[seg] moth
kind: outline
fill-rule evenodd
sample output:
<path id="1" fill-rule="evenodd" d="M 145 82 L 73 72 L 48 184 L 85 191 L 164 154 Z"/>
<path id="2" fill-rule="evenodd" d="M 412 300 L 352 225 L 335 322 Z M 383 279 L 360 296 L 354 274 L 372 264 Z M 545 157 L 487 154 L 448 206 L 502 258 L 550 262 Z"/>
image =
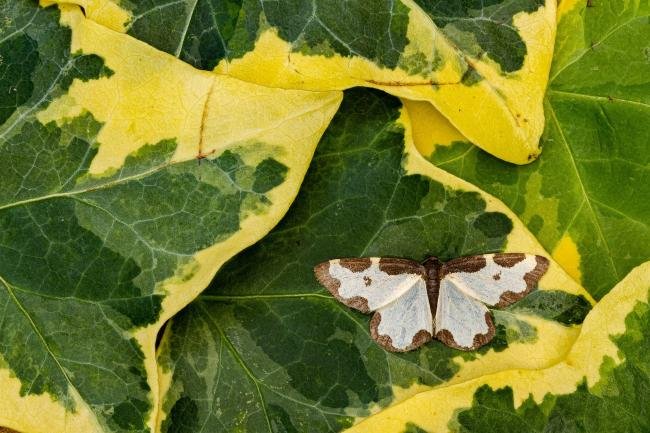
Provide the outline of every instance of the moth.
<path id="1" fill-rule="evenodd" d="M 501 308 L 518 301 L 536 288 L 538 282 L 547 270 L 550 261 L 543 256 L 520 253 L 501 253 L 478 255 L 458 258 L 443 263 L 437 257 L 430 257 L 421 263 L 404 258 L 345 258 L 330 260 L 316 265 L 314 269 L 316 278 L 340 302 L 363 313 L 375 312 L 370 322 L 370 334 L 376 342 L 389 351 L 402 352 L 416 349 L 434 338 L 451 347 L 462 350 L 474 350 L 490 342 L 496 333 L 492 316 L 487 306 Z"/>

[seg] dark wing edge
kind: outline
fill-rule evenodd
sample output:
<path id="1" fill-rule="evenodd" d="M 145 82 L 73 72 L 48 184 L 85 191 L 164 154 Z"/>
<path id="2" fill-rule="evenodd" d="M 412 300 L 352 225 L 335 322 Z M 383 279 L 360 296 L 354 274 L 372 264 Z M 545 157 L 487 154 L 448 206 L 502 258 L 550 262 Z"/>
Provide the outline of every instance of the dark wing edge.
<path id="1" fill-rule="evenodd" d="M 473 351 L 489 343 L 494 337 L 496 333 L 496 329 L 494 323 L 491 313 L 487 312 L 485 314 L 485 320 L 488 326 L 488 332 L 484 334 L 477 334 L 474 336 L 473 345 L 470 347 L 465 347 L 460 345 L 454 340 L 453 336 L 449 330 L 445 329 L 437 332 L 435 336 L 436 339 L 442 342 L 446 345 L 452 348 L 464 351 Z"/>
<path id="2" fill-rule="evenodd" d="M 523 278 L 526 283 L 526 288 L 523 292 L 517 293 L 510 291 L 506 291 L 501 295 L 498 303 L 493 307 L 498 308 L 504 308 L 522 299 L 529 294 L 537 289 L 537 284 L 548 269 L 550 262 L 548 258 L 538 255 L 533 255 L 536 262 L 535 267 L 530 271 L 524 274 Z M 506 266 L 498 262 L 497 260 L 502 260 L 502 263 L 509 263 L 511 254 L 505 253 L 494 256 L 494 261 L 504 267 L 510 267 L 514 265 Z"/>
<path id="3" fill-rule="evenodd" d="M 331 260 L 317 264 L 314 268 L 314 274 L 319 283 L 324 287 L 340 302 L 365 314 L 370 313 L 367 299 L 360 296 L 355 296 L 347 299 L 340 296 L 339 289 L 341 285 L 340 281 L 332 276 L 329 271 Z M 342 265 L 345 262 L 350 270 L 366 270 L 371 264 L 371 259 L 360 259 L 350 258 L 348 259 L 339 259 Z"/>
<path id="4" fill-rule="evenodd" d="M 414 350 L 420 347 L 433 339 L 432 335 L 429 331 L 422 329 L 415 334 L 410 345 L 403 349 L 397 348 L 393 346 L 391 337 L 387 335 L 379 334 L 378 327 L 381 321 L 381 312 L 375 312 L 370 321 L 370 333 L 372 338 L 381 346 L 388 351 L 400 353 L 401 352 L 406 352 Z"/>
<path id="5" fill-rule="evenodd" d="M 487 261 L 489 257 L 499 266 L 506 269 L 511 268 L 518 263 L 529 258 L 534 258 L 536 265 L 532 270 L 526 273 L 522 277 L 526 284 L 526 289 L 518 293 L 510 291 L 503 292 L 500 297 L 499 302 L 492 306 L 494 308 L 504 308 L 522 299 L 535 290 L 539 281 L 546 272 L 550 264 L 549 259 L 543 256 L 523 253 L 497 253 L 493 254 L 489 254 L 461 257 L 443 263 L 440 274 L 440 280 L 446 275 L 458 272 L 478 272 L 487 266 Z"/>

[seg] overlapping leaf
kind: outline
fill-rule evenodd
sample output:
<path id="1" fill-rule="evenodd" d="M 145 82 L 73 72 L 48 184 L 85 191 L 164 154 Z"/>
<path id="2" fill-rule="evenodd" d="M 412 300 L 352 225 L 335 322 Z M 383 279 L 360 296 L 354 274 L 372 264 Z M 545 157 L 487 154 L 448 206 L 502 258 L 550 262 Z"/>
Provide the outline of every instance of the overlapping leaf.
<path id="1" fill-rule="evenodd" d="M 370 418 L 352 428 L 347 432 L 440 432 L 447 431 L 468 433 L 491 432 L 642 432 L 650 429 L 650 414 L 648 404 L 650 389 L 650 363 L 647 356 L 650 339 L 650 261 L 635 269 L 594 307 L 585 321 L 579 338 L 565 360 L 547 369 L 534 371 L 526 370 L 512 370 L 486 376 L 461 384 L 422 393 L 407 401 Z"/>
<path id="2" fill-rule="evenodd" d="M 465 380 L 505 368 L 541 368 L 554 363 L 566 355 L 590 306 L 582 291 L 555 263 L 540 284 L 543 289 L 507 311 L 495 312 L 498 331 L 494 342 L 477 353 L 463 354 L 434 341 L 414 353 L 398 354 L 386 352 L 370 338 L 367 317 L 340 304 L 316 282 L 311 269 L 316 263 L 335 257 L 390 255 L 421 260 L 431 254 L 446 260 L 457 256 L 502 250 L 545 253 L 506 207 L 470 185 L 428 164 L 415 150 L 410 139 L 408 118 L 400 115 L 399 100 L 373 90 L 349 90 L 340 109 L 323 138 L 299 194 L 286 217 L 265 239 L 236 257 L 222 269 L 207 291 L 171 322 L 164 337 L 161 356 L 163 401 L 161 430 L 167 432 L 222 431 L 338 431 L 361 418 L 424 389 Z"/>
<path id="3" fill-rule="evenodd" d="M 408 105 L 414 125 L 416 144 L 439 167 L 473 183 L 498 197 L 514 210 L 531 231 L 559 262 L 597 298 L 602 296 L 633 268 L 650 258 L 650 203 L 642 197 L 650 197 L 650 147 L 646 144 L 650 133 L 650 64 L 648 53 L 650 7 L 647 2 L 627 2 L 616 0 L 604 0 L 595 2 L 563 3 L 550 88 L 546 98 L 547 124 L 543 139 L 545 158 L 525 167 L 515 167 L 501 162 L 475 148 L 427 104 L 413 103 Z"/>
<path id="4" fill-rule="evenodd" d="M 131 2 L 110 0 L 73 0 L 84 7 L 89 18 L 118 31 L 124 31 L 199 68 L 273 87 L 319 90 L 343 89 L 355 86 L 372 86 L 402 97 L 430 102 L 475 143 L 498 157 L 520 164 L 528 163 L 539 154 L 539 139 L 544 125 L 542 100 L 547 81 L 555 32 L 555 0 L 509 0 L 434 2 L 421 0 L 363 1 L 286 0 L 267 2 L 252 0 L 196 0 Z"/>
<path id="5" fill-rule="evenodd" d="M 3 174 L 0 197 L 0 424 L 25 432 L 145 432 L 154 426 L 158 392 L 153 346 L 161 324 L 203 289 L 223 262 L 264 235 L 280 219 L 296 193 L 318 139 L 339 104 L 340 94 L 273 90 L 197 70 L 126 35 L 120 35 L 84 18 L 78 6 L 42 9 L 30 1 L 2 2 L 0 40 L 0 169 Z M 239 129 L 245 118 L 248 130 Z"/>

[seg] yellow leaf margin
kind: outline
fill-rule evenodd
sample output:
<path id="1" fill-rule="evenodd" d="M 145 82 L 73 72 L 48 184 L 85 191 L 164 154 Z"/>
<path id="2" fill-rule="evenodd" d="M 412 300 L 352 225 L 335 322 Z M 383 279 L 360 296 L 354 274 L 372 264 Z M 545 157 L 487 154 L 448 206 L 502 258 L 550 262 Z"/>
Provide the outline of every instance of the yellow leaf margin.
<path id="1" fill-rule="evenodd" d="M 428 62 L 434 62 L 434 58 L 442 59 L 443 65 L 435 71 L 412 75 L 400 68 L 390 69 L 358 56 L 346 57 L 339 55 L 306 55 L 296 51 L 292 45 L 279 37 L 275 28 L 263 30 L 256 41 L 254 49 L 241 58 L 230 61 L 224 59 L 215 67 L 214 72 L 271 87 L 318 91 L 341 90 L 356 86 L 363 86 L 377 88 L 399 97 L 431 103 L 465 136 L 478 146 L 497 157 L 516 164 L 526 164 L 537 158 L 540 152 L 539 140 L 544 128 L 544 115 L 542 103 L 552 59 L 556 25 L 556 0 L 546 0 L 545 4 L 533 13 L 520 12 L 514 16 L 513 25 L 526 45 L 527 51 L 522 69 L 511 73 L 503 73 L 497 63 L 489 59 L 471 57 L 459 50 L 413 0 L 401 0 L 410 9 L 407 36 L 409 42 L 401 56 L 424 55 Z M 83 6 L 89 18 L 116 31 L 126 31 L 132 18 L 131 13 L 113 0 L 45 0 L 49 2 L 71 2 Z M 473 69 L 484 78 L 473 85 L 462 83 L 464 75 Z"/>

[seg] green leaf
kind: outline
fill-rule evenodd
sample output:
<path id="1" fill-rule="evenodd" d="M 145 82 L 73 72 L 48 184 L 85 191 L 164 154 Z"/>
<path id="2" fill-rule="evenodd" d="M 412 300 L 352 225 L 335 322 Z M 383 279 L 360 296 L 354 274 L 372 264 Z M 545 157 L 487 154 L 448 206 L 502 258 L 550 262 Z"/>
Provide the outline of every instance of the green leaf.
<path id="1" fill-rule="evenodd" d="M 416 425 L 424 432 L 450 431 L 466 433 L 499 432 L 643 432 L 650 428 L 650 415 L 647 402 L 650 391 L 650 363 L 647 356 L 650 339 L 650 261 L 632 271 L 609 293 L 598 303 L 586 318 L 580 335 L 565 360 L 544 370 L 512 370 L 484 376 L 479 379 L 422 393 L 399 405 L 372 417 L 352 428 L 349 433 L 369 431 L 378 432 L 390 432 Z"/>
<path id="2" fill-rule="evenodd" d="M 114 30 L 125 32 L 198 68 L 272 87 L 314 90 L 336 90 L 359 86 L 376 87 L 398 96 L 431 102 L 466 135 L 491 154 L 518 164 L 525 164 L 537 157 L 543 125 L 542 99 L 550 68 L 555 27 L 556 3 L 550 0 L 505 0 L 440 2 L 404 0 L 391 1 L 375 0 L 332 1 L 288 0 L 261 2 L 254 0 L 182 0 L 178 1 L 154 0 L 136 2 L 107 0 L 47 0 L 82 5 L 89 18 Z M 492 129 L 481 127 L 489 119 Z"/>
<path id="3" fill-rule="evenodd" d="M 544 0 L 492 0 L 487 2 L 471 0 L 452 2 L 433 2 L 422 0 L 415 1 L 444 33 L 451 39 L 456 46 L 476 57 L 486 56 L 498 63 L 504 72 L 513 72 L 522 68 L 528 50 L 526 45 L 514 25 L 514 16 L 520 12 L 531 13 L 544 6 Z"/>
<path id="4" fill-rule="evenodd" d="M 3 21 L 0 33 L 0 170 L 3 174 L 0 201 L 0 424 L 26 432 L 152 432 L 158 395 L 154 355 L 156 335 L 163 323 L 205 287 L 222 263 L 261 237 L 276 223 L 294 198 L 318 139 L 338 105 L 341 94 L 273 90 L 207 74 L 168 57 L 126 35 L 118 34 L 85 19 L 77 6 L 41 8 L 31 2 L 11 2 L 0 5 Z M 217 89 L 228 100 L 239 98 L 255 101 L 224 109 L 211 94 Z M 257 132 L 247 137 L 236 132 L 243 119 Z M 138 62 L 126 61 L 119 50 L 128 51 Z M 168 120 L 157 124 L 156 115 Z"/>
<path id="5" fill-rule="evenodd" d="M 521 307 L 495 313 L 499 333 L 492 343 L 477 353 L 461 353 L 434 341 L 415 352 L 400 354 L 386 352 L 369 337 L 369 317 L 353 311 L 338 302 L 316 282 L 311 268 L 319 262 L 336 257 L 361 256 L 401 256 L 421 260 L 432 254 L 444 260 L 463 255 L 505 250 L 534 251 L 539 248 L 510 211 L 476 189 L 432 167 L 415 152 L 409 137 L 408 120 L 401 115 L 399 100 L 374 91 L 356 89 L 347 92 L 342 105 L 320 143 L 299 195 L 284 219 L 269 235 L 225 265 L 205 293 L 173 319 L 165 334 L 159 356 L 162 369 L 163 413 L 162 432 L 193 431 L 201 426 L 207 430 L 246 431 L 338 431 L 360 418 L 423 390 L 506 368 L 546 366 L 565 355 L 578 331 L 566 323 L 581 323 L 589 308 L 580 289 L 554 264 L 542 284 L 541 294 Z M 535 352 L 535 360 L 522 355 Z"/>
<path id="6" fill-rule="evenodd" d="M 647 42 L 650 37 L 648 22 L 650 9 L 646 3 L 601 0 L 589 7 L 583 2 L 565 5 L 559 23 L 555 58 L 545 104 L 547 123 L 542 142 L 546 157 L 525 167 L 513 167 L 485 154 L 457 134 L 439 135 L 441 118 L 421 103 L 410 106 L 419 147 L 438 166 L 480 187 L 504 201 L 521 219 L 560 264 L 587 288 L 594 297 L 601 298 L 631 269 L 650 258 L 650 203 L 640 198 L 650 196 L 650 148 L 646 145 L 650 131 L 650 65 Z"/>

